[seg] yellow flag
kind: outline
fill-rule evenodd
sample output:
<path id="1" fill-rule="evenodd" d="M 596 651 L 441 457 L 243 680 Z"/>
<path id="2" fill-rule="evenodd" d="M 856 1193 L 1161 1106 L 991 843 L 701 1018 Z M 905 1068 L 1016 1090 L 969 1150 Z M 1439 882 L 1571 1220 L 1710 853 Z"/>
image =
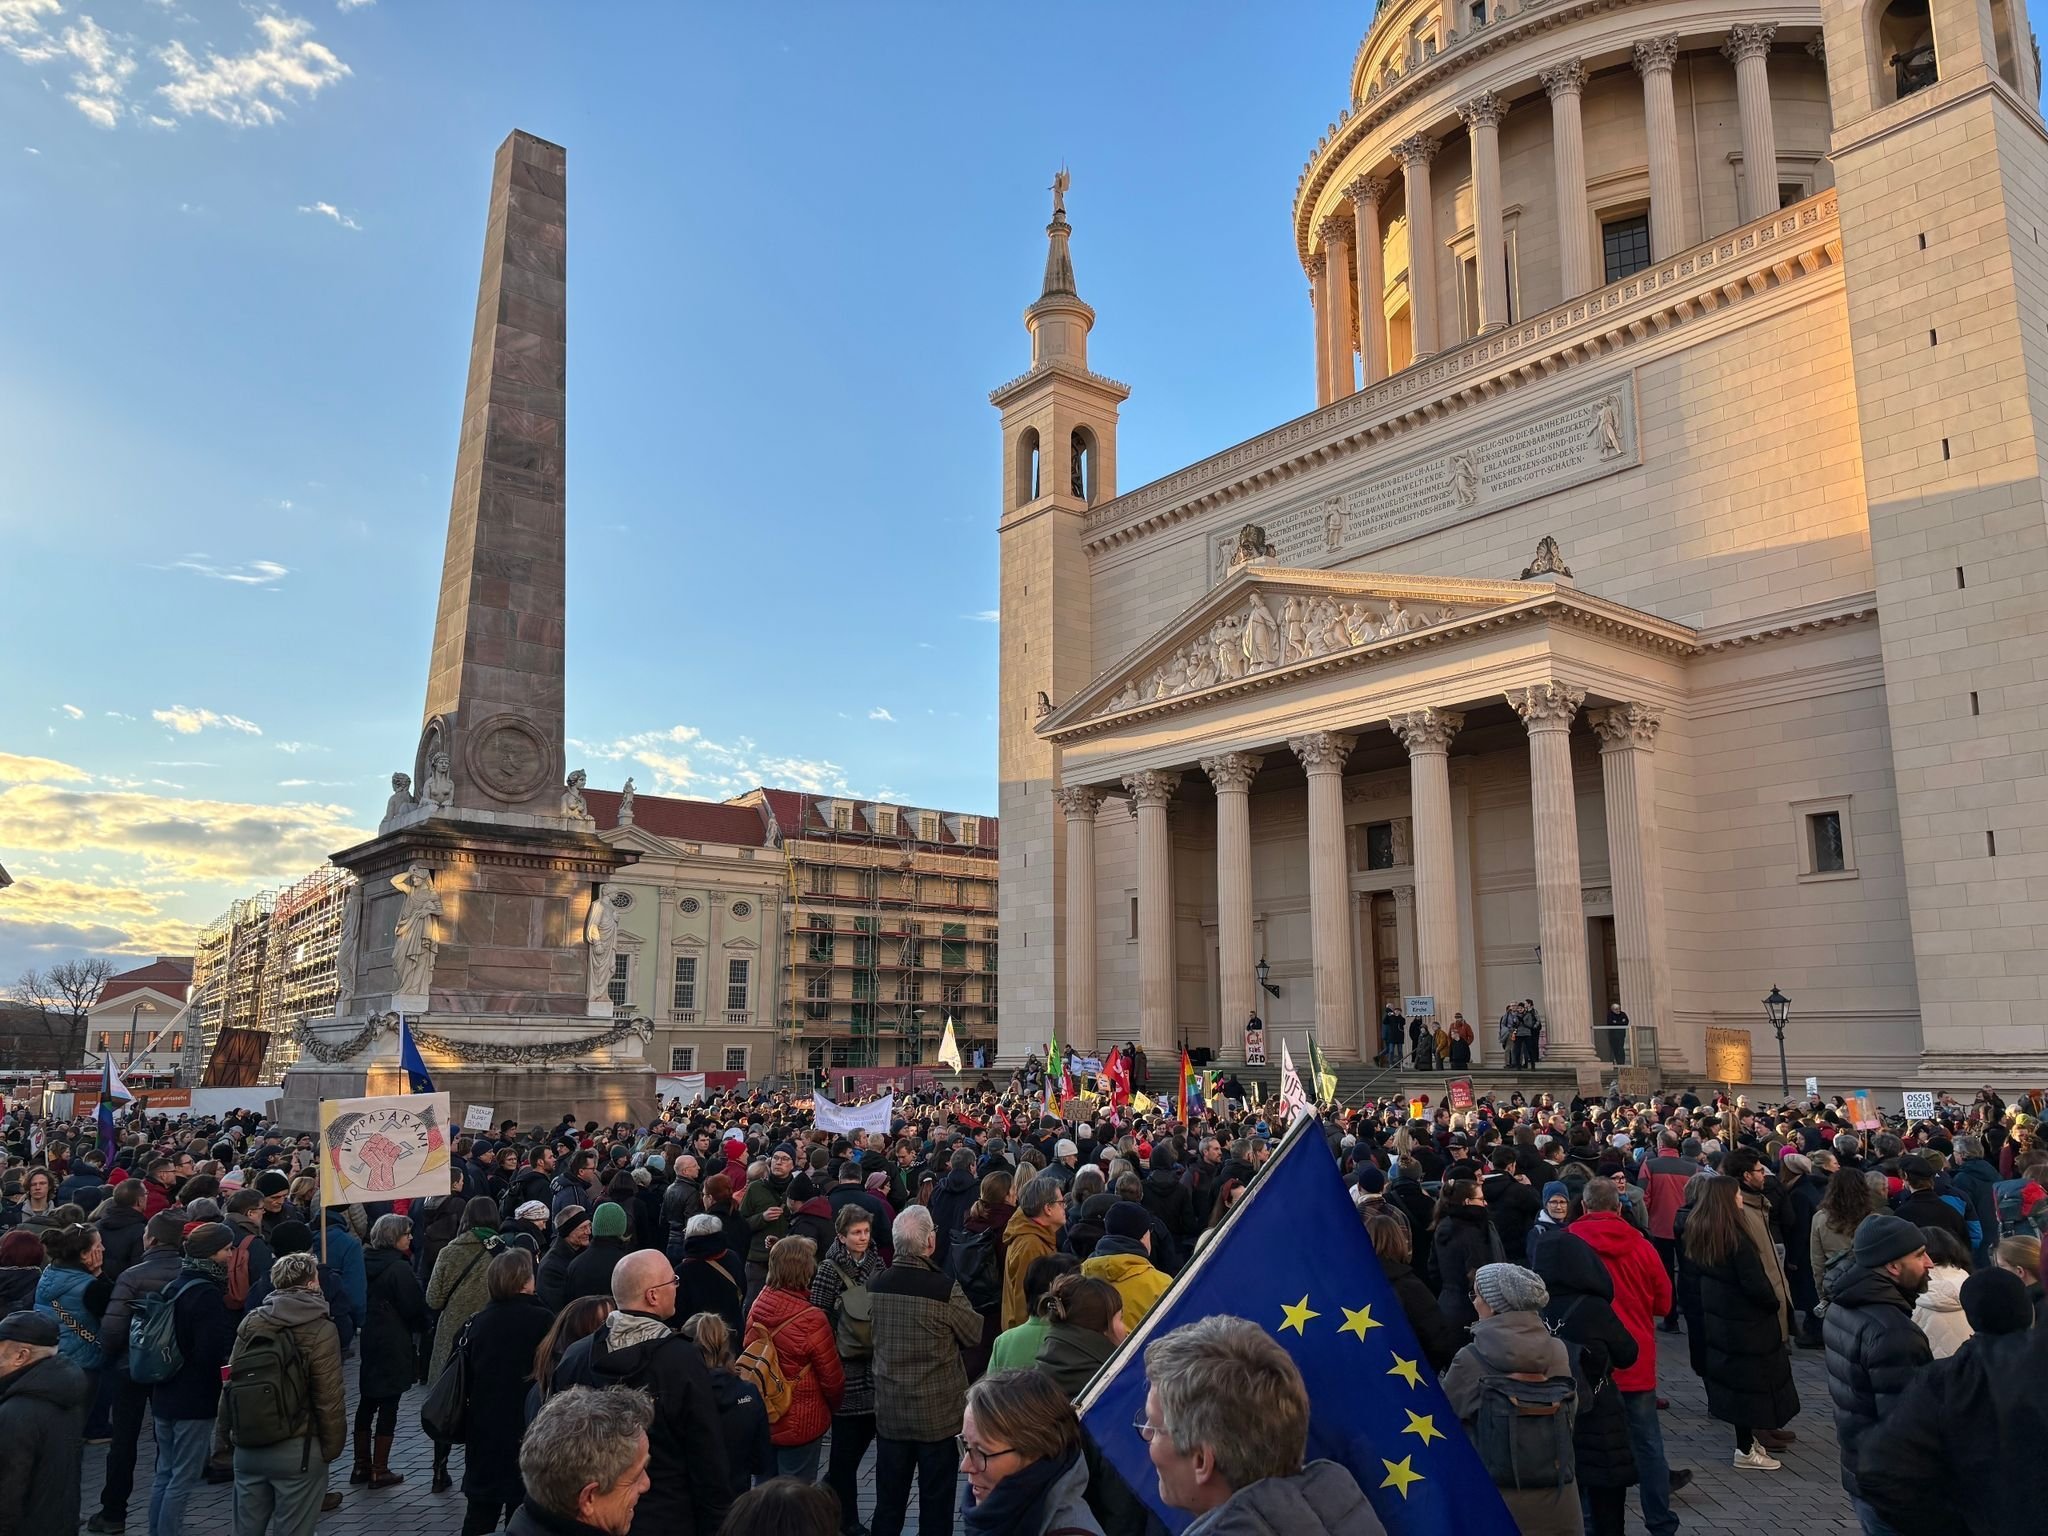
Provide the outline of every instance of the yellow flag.
<path id="1" fill-rule="evenodd" d="M 1156 1107 L 1154 1101 L 1144 1093 L 1134 1093 L 1130 1101 L 1132 1109 L 1138 1113 L 1149 1113 Z"/>

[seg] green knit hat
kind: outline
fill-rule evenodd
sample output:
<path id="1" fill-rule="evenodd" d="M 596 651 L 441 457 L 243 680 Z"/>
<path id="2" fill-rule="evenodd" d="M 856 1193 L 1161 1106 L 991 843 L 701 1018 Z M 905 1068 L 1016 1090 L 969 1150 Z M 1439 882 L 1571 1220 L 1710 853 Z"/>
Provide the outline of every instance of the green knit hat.
<path id="1" fill-rule="evenodd" d="M 615 1203 L 607 1202 L 598 1205 L 592 1217 L 591 1228 L 594 1238 L 614 1238 L 623 1237 L 627 1230 L 627 1216 L 622 1207 Z"/>

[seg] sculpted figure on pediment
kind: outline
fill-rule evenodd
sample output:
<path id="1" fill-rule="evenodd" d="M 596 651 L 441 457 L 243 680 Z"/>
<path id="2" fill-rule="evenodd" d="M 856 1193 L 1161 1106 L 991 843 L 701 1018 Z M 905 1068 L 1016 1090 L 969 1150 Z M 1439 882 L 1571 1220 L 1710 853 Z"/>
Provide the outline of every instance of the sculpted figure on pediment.
<path id="1" fill-rule="evenodd" d="M 1453 454 L 1449 460 L 1450 480 L 1457 506 L 1461 508 L 1468 508 L 1476 505 L 1479 496 L 1480 478 L 1472 454 L 1462 451 Z"/>
<path id="2" fill-rule="evenodd" d="M 1398 599 L 1390 599 L 1386 618 L 1381 631 L 1382 639 L 1406 634 L 1422 627 L 1415 614 L 1403 607 Z"/>
<path id="3" fill-rule="evenodd" d="M 1186 651 L 1185 662 L 1188 685 L 1191 689 L 1204 689 L 1214 685 L 1218 679 L 1218 664 L 1217 647 L 1198 639 L 1189 643 Z"/>
<path id="4" fill-rule="evenodd" d="M 1246 664 L 1242 622 L 1235 614 L 1226 614 L 1214 624 L 1210 632 L 1210 639 L 1214 652 L 1217 675 L 1221 681 L 1234 681 L 1243 677 Z"/>
<path id="5" fill-rule="evenodd" d="M 1168 655 L 1161 669 L 1163 689 L 1166 696 L 1177 695 L 1186 691 L 1189 683 L 1184 655 L 1177 649 Z"/>
<path id="6" fill-rule="evenodd" d="M 1280 659 L 1285 663 L 1303 659 L 1309 654 L 1307 604 L 1300 595 L 1290 595 L 1283 605 L 1281 619 L 1283 642 Z"/>
<path id="7" fill-rule="evenodd" d="M 1167 697 L 1165 671 L 1163 666 L 1155 666 L 1140 688 L 1140 696 L 1142 701 L 1153 701 Z"/>
<path id="8" fill-rule="evenodd" d="M 1140 702 L 1139 689 L 1136 681 L 1132 680 L 1127 682 L 1112 698 L 1106 712 L 1115 712 L 1137 707 Z"/>
<path id="9" fill-rule="evenodd" d="M 1353 646 L 1368 644 L 1380 637 L 1376 617 L 1363 601 L 1353 601 L 1345 610 L 1344 622 L 1349 643 Z"/>
<path id="10" fill-rule="evenodd" d="M 1281 634 L 1279 626 L 1261 593 L 1253 592 L 1244 622 L 1243 648 L 1247 671 L 1254 673 L 1269 669 L 1281 660 Z"/>
<path id="11" fill-rule="evenodd" d="M 1334 598 L 1326 597 L 1320 600 L 1320 628 L 1325 638 L 1325 649 L 1331 653 L 1347 649 L 1353 644 L 1348 633 L 1343 606 Z"/>

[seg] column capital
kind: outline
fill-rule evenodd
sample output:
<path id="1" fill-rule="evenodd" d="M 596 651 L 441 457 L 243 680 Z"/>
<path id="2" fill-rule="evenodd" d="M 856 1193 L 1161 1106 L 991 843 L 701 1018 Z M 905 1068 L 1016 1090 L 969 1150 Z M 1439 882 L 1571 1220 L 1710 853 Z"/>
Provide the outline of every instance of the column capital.
<path id="1" fill-rule="evenodd" d="M 1227 753 L 1201 759 L 1200 766 L 1218 792 L 1231 791 L 1245 793 L 1265 760 L 1261 754 Z"/>
<path id="2" fill-rule="evenodd" d="M 1637 41 L 1633 47 L 1633 64 L 1640 76 L 1657 72 L 1672 72 L 1678 52 L 1678 36 L 1674 33 Z"/>
<path id="3" fill-rule="evenodd" d="M 1588 711 L 1588 720 L 1600 740 L 1602 752 L 1652 749 L 1662 721 L 1661 711 L 1651 706 L 1640 704 L 1624 704 Z"/>
<path id="4" fill-rule="evenodd" d="M 1174 795 L 1182 777 L 1180 770 L 1147 770 L 1123 777 L 1123 781 L 1134 816 L 1140 807 L 1154 805 L 1164 808 Z"/>
<path id="5" fill-rule="evenodd" d="M 1771 50 L 1777 28 L 1775 24 L 1740 24 L 1732 27 L 1722 50 L 1730 60 L 1739 62 L 1746 59 L 1761 59 L 1767 57 Z"/>
<path id="6" fill-rule="evenodd" d="M 1397 905 L 1412 905 L 1416 896 L 1416 887 L 1412 885 L 1397 885 L 1390 888 L 1390 894 L 1395 898 Z"/>
<path id="7" fill-rule="evenodd" d="M 1826 53 L 1824 37 L 1818 34 L 1805 44 L 1805 50 L 1814 61 L 1824 66 L 1826 62 Z"/>
<path id="8" fill-rule="evenodd" d="M 1549 97 L 1553 99 L 1565 95 L 1582 95 L 1586 81 L 1586 77 L 1581 58 L 1573 57 L 1541 71 L 1539 77 Z"/>
<path id="9" fill-rule="evenodd" d="M 1305 269 L 1312 282 L 1319 282 L 1324 278 L 1326 269 L 1326 257 L 1323 249 L 1317 249 L 1308 256 L 1304 263 Z"/>
<path id="10" fill-rule="evenodd" d="M 1531 733 L 1541 730 L 1568 730 L 1584 701 L 1585 692 L 1553 680 L 1545 683 L 1507 691 L 1506 697 Z"/>
<path id="11" fill-rule="evenodd" d="M 1484 92 L 1468 101 L 1458 105 L 1456 109 L 1468 131 L 1478 128 L 1496 129 L 1508 110 L 1507 100 L 1495 92 Z"/>
<path id="12" fill-rule="evenodd" d="M 1342 245 L 1348 248 L 1353 237 L 1354 220 L 1333 214 L 1324 218 L 1318 222 L 1316 229 L 1326 248 L 1332 245 Z"/>
<path id="13" fill-rule="evenodd" d="M 1427 134 L 1416 134 L 1393 145 L 1393 151 L 1407 169 L 1413 170 L 1418 167 L 1426 167 L 1440 148 L 1439 141 Z"/>
<path id="14" fill-rule="evenodd" d="M 1393 717 L 1388 720 L 1389 729 L 1399 737 L 1411 756 L 1427 753 L 1447 753 L 1450 743 L 1466 721 L 1463 714 L 1431 707 Z"/>
<path id="15" fill-rule="evenodd" d="M 1290 739 L 1288 745 L 1311 775 L 1322 773 L 1340 773 L 1357 741 L 1355 736 L 1326 732 L 1314 732 Z"/>
<path id="16" fill-rule="evenodd" d="M 1092 786 L 1080 785 L 1060 789 L 1056 793 L 1056 799 L 1068 818 L 1093 819 L 1106 797 L 1105 792 Z"/>
<path id="17" fill-rule="evenodd" d="M 1342 190 L 1352 201 L 1355 207 L 1362 205 L 1376 205 L 1384 196 L 1388 188 L 1388 183 L 1385 178 L 1361 175 L 1346 183 Z"/>

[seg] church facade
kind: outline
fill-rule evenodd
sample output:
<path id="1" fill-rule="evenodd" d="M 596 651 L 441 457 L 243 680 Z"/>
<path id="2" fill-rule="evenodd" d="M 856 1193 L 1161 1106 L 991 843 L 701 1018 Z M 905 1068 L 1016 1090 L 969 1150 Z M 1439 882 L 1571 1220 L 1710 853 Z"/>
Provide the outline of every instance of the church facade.
<path id="1" fill-rule="evenodd" d="M 1311 291 L 1314 411 L 1143 486 L 1119 489 L 1115 431 L 1130 388 L 1093 371 L 1060 183 L 1041 297 L 1026 312 L 1032 366 L 1001 389 L 1000 1042 L 1006 1060 L 1045 1043 L 1195 1045 L 1240 1060 L 1251 1013 L 1299 1053 L 1310 1031 L 1336 1060 L 1371 1057 L 1382 1007 L 1415 998 L 1474 1025 L 1479 1063 L 1501 1062 L 1495 1021 L 1513 1001 L 1535 1000 L 1551 1062 L 1619 1060 L 1704 1082 L 1709 1031 L 1753 1031 L 1756 1080 L 1777 1084 L 1776 1048 L 1760 999 L 1783 989 L 1792 1072 L 1834 1092 L 2048 1073 L 2048 412 L 2048 154 L 2032 38 L 2020 0 L 1386 0 L 1353 62 L 1346 109 L 1303 168 L 1291 230 Z"/>

